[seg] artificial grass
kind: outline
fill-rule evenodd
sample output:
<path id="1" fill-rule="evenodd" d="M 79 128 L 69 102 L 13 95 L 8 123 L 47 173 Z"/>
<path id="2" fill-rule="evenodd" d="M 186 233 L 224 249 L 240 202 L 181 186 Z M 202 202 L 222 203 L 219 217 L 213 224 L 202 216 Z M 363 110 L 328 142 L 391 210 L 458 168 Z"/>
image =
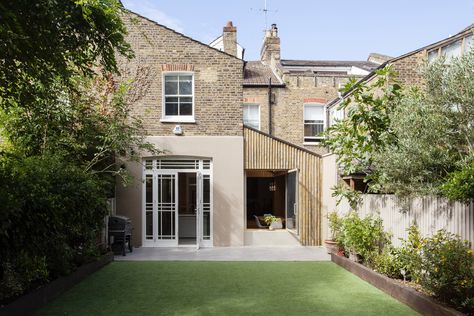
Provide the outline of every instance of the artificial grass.
<path id="1" fill-rule="evenodd" d="M 71 289 L 40 311 L 39 315 L 233 315 L 387 315 L 416 315 L 413 310 L 331 262 L 113 262 Z"/>

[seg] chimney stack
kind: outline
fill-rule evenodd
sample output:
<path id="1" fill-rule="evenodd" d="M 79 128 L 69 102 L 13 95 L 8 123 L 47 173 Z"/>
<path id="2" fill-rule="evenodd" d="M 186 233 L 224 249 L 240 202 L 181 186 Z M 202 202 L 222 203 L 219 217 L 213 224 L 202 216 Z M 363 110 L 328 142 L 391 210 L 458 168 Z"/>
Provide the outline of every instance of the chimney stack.
<path id="1" fill-rule="evenodd" d="M 266 30 L 262 48 L 261 49 L 261 61 L 274 68 L 280 60 L 280 39 L 278 36 L 278 29 L 276 24 L 272 24 L 270 30 Z"/>
<path id="2" fill-rule="evenodd" d="M 237 54 L 237 28 L 233 26 L 233 25 L 232 21 L 229 21 L 223 29 L 223 40 L 224 52 L 225 52 L 234 56 L 238 57 Z"/>

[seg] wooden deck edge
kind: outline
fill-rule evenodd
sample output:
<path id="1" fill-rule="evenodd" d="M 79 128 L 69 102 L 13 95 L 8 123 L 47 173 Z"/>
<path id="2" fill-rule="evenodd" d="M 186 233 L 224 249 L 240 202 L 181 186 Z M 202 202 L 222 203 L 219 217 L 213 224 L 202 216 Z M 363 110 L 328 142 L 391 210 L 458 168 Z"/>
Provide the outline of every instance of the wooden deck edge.
<path id="1" fill-rule="evenodd" d="M 32 315 L 38 311 L 41 308 L 49 303 L 57 297 L 93 273 L 114 260 L 114 256 L 113 253 L 107 253 L 99 258 L 98 260 L 84 265 L 80 267 L 75 271 L 69 275 L 57 279 L 31 292 L 19 297 L 19 298 L 5 306 L 0 306 L 0 315 Z"/>
<path id="2" fill-rule="evenodd" d="M 394 280 L 376 272 L 358 263 L 352 261 L 347 258 L 331 254 L 331 260 L 335 263 L 391 296 L 401 302 L 407 305 L 416 311 L 423 315 L 454 316 L 460 316 L 464 314 L 454 309 L 442 305 L 432 298 L 419 292 L 412 288 L 399 283 Z"/>

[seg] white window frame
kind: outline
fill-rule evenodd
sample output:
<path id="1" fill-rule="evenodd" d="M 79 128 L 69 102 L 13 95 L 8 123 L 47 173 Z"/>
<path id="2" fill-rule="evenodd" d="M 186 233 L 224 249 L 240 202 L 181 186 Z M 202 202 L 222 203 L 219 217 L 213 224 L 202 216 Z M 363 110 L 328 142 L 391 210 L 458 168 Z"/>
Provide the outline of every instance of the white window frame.
<path id="1" fill-rule="evenodd" d="M 321 103 L 305 103 L 303 106 L 303 144 L 306 145 L 317 145 L 321 142 L 320 141 L 324 139 L 324 137 L 320 136 L 306 136 L 304 135 L 305 125 L 308 123 L 305 123 L 305 109 L 307 106 L 312 107 L 322 107 L 323 109 L 323 130 L 324 132 L 327 128 L 327 122 L 326 105 Z M 309 140 L 315 140 L 313 141 L 307 141 Z"/>
<path id="2" fill-rule="evenodd" d="M 162 73 L 162 113 L 161 122 L 174 122 L 195 123 L 195 76 L 194 72 L 178 71 L 167 71 Z M 166 76 L 172 76 L 175 75 L 192 75 L 192 115 L 187 116 L 177 115 L 166 115 L 166 105 L 165 101 L 167 96 L 165 92 L 165 80 Z M 179 94 L 179 89 L 178 92 Z"/>
<path id="3" fill-rule="evenodd" d="M 244 107 L 247 106 L 257 106 L 258 108 L 258 128 L 256 129 L 260 130 L 261 128 L 261 109 L 260 104 L 254 103 L 244 103 L 242 106 L 242 114 L 243 116 Z M 245 126 L 245 122 L 243 120 L 243 122 Z M 244 119 L 242 116 L 242 120 Z"/>

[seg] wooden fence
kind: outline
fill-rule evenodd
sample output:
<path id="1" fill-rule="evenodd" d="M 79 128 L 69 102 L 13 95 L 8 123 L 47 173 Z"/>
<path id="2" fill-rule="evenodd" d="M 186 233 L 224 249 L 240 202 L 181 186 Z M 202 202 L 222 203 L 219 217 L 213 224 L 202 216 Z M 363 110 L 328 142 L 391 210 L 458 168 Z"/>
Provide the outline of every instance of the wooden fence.
<path id="1" fill-rule="evenodd" d="M 401 201 L 392 195 L 387 195 L 365 194 L 361 205 L 358 210 L 359 215 L 363 217 L 369 214 L 378 213 L 383 220 L 385 230 L 393 234 L 392 241 L 395 245 L 400 245 L 400 238 L 407 238 L 407 228 L 415 221 L 419 227 L 421 232 L 424 236 L 429 236 L 441 229 L 444 229 L 460 236 L 471 243 L 471 248 L 474 248 L 474 203 L 465 204 L 458 202 L 450 203 L 446 199 L 435 197 L 417 198 L 410 201 Z M 347 202 L 342 202 L 337 208 L 339 213 L 343 214 L 349 211 L 350 208 Z"/>

